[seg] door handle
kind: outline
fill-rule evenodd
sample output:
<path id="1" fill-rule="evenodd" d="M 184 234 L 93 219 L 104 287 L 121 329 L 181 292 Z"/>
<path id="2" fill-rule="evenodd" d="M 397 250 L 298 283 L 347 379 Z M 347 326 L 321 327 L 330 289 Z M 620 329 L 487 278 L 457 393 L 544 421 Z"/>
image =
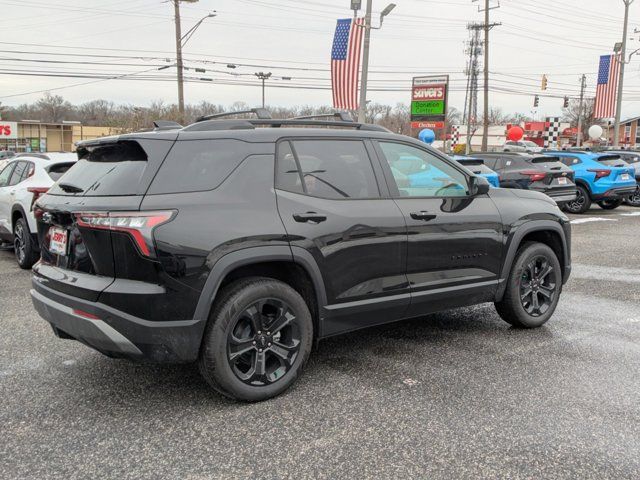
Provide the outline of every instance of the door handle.
<path id="1" fill-rule="evenodd" d="M 410 215 L 412 219 L 417 220 L 429 221 L 437 217 L 437 215 L 435 214 L 430 214 L 429 212 L 425 211 L 421 211 L 417 212 L 411 212 Z"/>
<path id="2" fill-rule="evenodd" d="M 303 223 L 311 222 L 314 223 L 320 223 L 326 221 L 327 218 L 326 215 L 315 213 L 317 212 L 307 212 L 303 213 L 293 214 L 293 217 L 296 222 Z"/>

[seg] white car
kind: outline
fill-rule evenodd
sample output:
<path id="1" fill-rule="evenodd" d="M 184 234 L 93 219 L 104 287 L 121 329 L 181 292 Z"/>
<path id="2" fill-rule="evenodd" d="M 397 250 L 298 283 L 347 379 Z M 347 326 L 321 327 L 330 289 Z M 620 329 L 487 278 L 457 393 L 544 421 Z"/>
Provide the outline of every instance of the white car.
<path id="1" fill-rule="evenodd" d="M 21 154 L 11 159 L 0 171 L 0 241 L 13 243 L 17 262 L 21 268 L 28 269 L 39 259 L 39 249 L 36 222 L 33 212 L 33 205 L 39 196 L 43 195 L 77 160 L 77 155 L 73 153 L 34 153 L 30 154 Z"/>
<path id="2" fill-rule="evenodd" d="M 543 148 L 539 146 L 535 143 L 531 141 L 523 140 L 518 141 L 506 141 L 503 147 L 503 152 L 514 152 L 535 153 L 539 153 L 543 151 Z"/>

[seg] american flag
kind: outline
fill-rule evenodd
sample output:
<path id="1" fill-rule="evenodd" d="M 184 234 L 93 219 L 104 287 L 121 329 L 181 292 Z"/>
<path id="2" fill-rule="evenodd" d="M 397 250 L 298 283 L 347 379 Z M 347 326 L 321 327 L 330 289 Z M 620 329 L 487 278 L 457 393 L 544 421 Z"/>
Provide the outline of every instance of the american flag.
<path id="1" fill-rule="evenodd" d="M 356 27 L 352 28 L 353 23 L 352 19 L 338 19 L 336 27 L 331 55 L 331 70 L 333 101 L 333 106 L 337 109 L 356 110 L 358 106 L 358 86 L 362 41 L 364 28 L 357 25 L 364 25 L 364 18 L 357 18 L 355 22 Z"/>
<path id="2" fill-rule="evenodd" d="M 604 55 L 600 57 L 594 113 L 594 118 L 611 118 L 615 117 L 616 109 L 616 100 L 618 83 L 620 68 L 620 64 L 615 55 Z"/>

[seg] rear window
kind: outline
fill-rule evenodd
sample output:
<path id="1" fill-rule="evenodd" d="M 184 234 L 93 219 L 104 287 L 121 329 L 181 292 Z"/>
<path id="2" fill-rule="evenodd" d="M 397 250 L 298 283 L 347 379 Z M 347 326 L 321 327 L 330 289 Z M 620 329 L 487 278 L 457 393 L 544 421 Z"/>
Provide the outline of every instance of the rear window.
<path id="1" fill-rule="evenodd" d="M 628 165 L 620 156 L 616 155 L 603 155 L 596 159 L 598 162 L 608 166 L 612 166 L 623 167 Z"/>
<path id="2" fill-rule="evenodd" d="M 181 193 L 211 190 L 217 188 L 250 153 L 245 142 L 237 140 L 221 139 L 214 140 L 184 140 L 176 142 L 160 169 L 149 190 L 149 194 L 158 194 Z"/>
<path id="3" fill-rule="evenodd" d="M 139 143 L 135 141 L 124 141 L 119 143 L 100 145 L 79 149 L 80 160 L 65 172 L 60 173 L 57 182 L 48 192 L 55 195 L 104 196 L 122 196 L 139 194 L 141 180 L 147 167 L 147 155 Z M 60 172 L 54 172 L 52 178 L 56 175 Z"/>
<path id="4" fill-rule="evenodd" d="M 532 163 L 553 163 L 558 162 L 560 161 L 559 157 L 545 156 L 540 156 L 538 157 L 534 157 L 530 159 L 531 164 Z"/>
<path id="5" fill-rule="evenodd" d="M 76 162 L 68 162 L 66 163 L 61 163 L 53 165 L 47 168 L 47 172 L 52 180 L 56 181 L 73 166 Z"/>

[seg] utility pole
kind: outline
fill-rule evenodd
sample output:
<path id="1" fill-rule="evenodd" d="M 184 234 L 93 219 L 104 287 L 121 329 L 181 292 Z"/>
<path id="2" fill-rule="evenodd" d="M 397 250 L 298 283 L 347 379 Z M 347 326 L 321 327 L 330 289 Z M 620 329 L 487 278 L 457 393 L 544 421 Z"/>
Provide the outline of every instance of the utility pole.
<path id="1" fill-rule="evenodd" d="M 181 24 L 180 13 L 180 0 L 173 0 L 175 13 L 175 26 L 177 70 L 178 92 L 178 103 L 180 119 L 182 122 L 184 118 L 184 99 L 183 68 Z"/>
<path id="2" fill-rule="evenodd" d="M 482 42 L 480 38 L 480 34 L 484 27 L 482 23 L 472 23 L 466 27 L 471 33 L 468 50 L 469 56 L 469 62 L 467 70 L 468 79 L 467 84 L 467 94 L 465 100 L 465 106 L 463 116 L 467 128 L 465 154 L 471 153 L 471 140 L 476 128 L 477 122 L 478 79 L 479 75 L 479 57 L 482 53 Z"/>
<path id="3" fill-rule="evenodd" d="M 361 76 L 360 95 L 358 113 L 358 122 L 362 123 L 366 123 L 366 109 L 367 87 L 369 61 L 370 41 L 372 6 L 372 0 L 367 0 L 365 14 L 365 18 L 363 46 L 362 71 Z"/>
<path id="4" fill-rule="evenodd" d="M 576 147 L 580 147 L 582 139 L 582 116 L 583 108 L 584 96 L 586 85 L 586 75 L 583 74 L 581 78 L 581 88 L 579 106 L 578 115 L 577 130 Z"/>
<path id="5" fill-rule="evenodd" d="M 478 12 L 484 12 L 484 22 L 483 26 L 484 30 L 484 94 L 483 128 L 482 150 L 486 151 L 488 147 L 489 111 L 489 31 L 495 26 L 499 26 L 501 23 L 490 23 L 489 11 L 494 9 L 499 8 L 499 4 L 492 7 L 490 5 L 490 0 L 484 0 L 484 10 L 478 6 Z M 471 0 L 475 2 L 476 0 Z"/>
<path id="6" fill-rule="evenodd" d="M 270 72 L 266 73 L 262 72 L 258 72 L 254 74 L 256 75 L 255 76 L 262 80 L 262 108 L 266 107 L 265 106 L 265 81 L 271 77 L 272 73 Z"/>
<path id="7" fill-rule="evenodd" d="M 620 64 L 620 69 L 618 87 L 615 118 L 613 142 L 614 147 L 619 147 L 620 125 L 624 81 L 624 75 L 626 60 L 626 49 L 628 28 L 629 8 L 634 0 L 623 0 L 625 8 L 623 32 L 622 45 L 619 58 Z"/>

